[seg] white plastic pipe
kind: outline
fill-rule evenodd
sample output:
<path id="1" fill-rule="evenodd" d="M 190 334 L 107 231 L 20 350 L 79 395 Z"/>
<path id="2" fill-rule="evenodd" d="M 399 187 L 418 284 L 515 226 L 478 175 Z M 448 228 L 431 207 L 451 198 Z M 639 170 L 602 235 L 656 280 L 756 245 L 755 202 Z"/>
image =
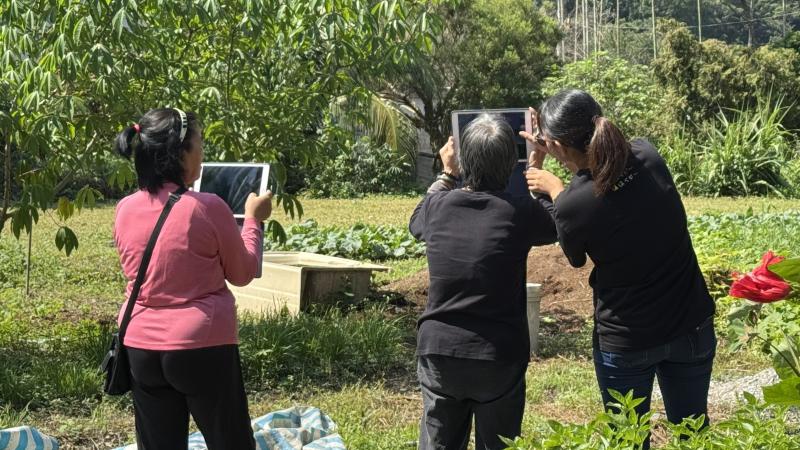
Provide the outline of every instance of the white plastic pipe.
<path id="1" fill-rule="evenodd" d="M 531 354 L 534 355 L 538 353 L 538 345 L 539 341 L 538 337 L 540 325 L 540 300 L 541 284 L 535 283 L 526 283 L 527 299 L 527 312 L 528 328 L 530 340 L 530 346 Z"/>

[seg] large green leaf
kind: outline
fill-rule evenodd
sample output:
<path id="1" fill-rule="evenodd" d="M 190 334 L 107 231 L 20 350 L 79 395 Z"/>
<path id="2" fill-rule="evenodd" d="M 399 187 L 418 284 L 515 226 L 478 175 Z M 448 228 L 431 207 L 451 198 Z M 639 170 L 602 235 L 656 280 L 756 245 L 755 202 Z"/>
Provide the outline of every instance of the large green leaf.
<path id="1" fill-rule="evenodd" d="M 762 387 L 762 390 L 764 394 L 764 401 L 770 404 L 788 406 L 800 406 L 800 377 L 795 376 L 790 378 L 785 379 L 774 385 Z"/>
<path id="2" fill-rule="evenodd" d="M 800 284 L 800 256 L 795 258 L 788 258 L 782 261 L 768 266 L 769 270 L 776 274 L 785 280 Z"/>

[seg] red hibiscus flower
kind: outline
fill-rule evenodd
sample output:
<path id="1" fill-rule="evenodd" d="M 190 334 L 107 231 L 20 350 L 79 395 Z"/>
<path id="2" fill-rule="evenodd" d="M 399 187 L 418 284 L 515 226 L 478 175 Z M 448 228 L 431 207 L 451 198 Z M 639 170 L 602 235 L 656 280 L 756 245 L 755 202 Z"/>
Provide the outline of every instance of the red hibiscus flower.
<path id="1" fill-rule="evenodd" d="M 784 260 L 784 257 L 774 255 L 771 250 L 763 255 L 761 265 L 757 267 L 751 272 L 743 275 L 734 273 L 734 281 L 730 289 L 729 295 L 733 297 L 747 299 L 755 302 L 764 303 L 770 303 L 784 299 L 790 294 L 791 288 L 789 284 L 782 278 L 769 270 L 768 266 Z"/>

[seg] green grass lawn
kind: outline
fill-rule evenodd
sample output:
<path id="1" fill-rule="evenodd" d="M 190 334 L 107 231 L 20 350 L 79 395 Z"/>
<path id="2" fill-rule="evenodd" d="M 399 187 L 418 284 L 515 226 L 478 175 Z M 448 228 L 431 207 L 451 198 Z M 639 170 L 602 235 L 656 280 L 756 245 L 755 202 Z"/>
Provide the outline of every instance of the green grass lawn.
<path id="1" fill-rule="evenodd" d="M 24 423 L 36 426 L 62 440 L 63 448 L 106 448 L 133 440 L 133 420 L 130 399 L 106 399 L 98 394 L 96 366 L 92 360 L 104 350 L 105 337 L 123 299 L 123 281 L 112 239 L 113 206 L 107 205 L 82 212 L 68 222 L 80 239 L 80 247 L 68 258 L 53 245 L 59 222 L 49 214 L 43 216 L 33 232 L 32 251 L 31 296 L 24 295 L 27 234 L 19 242 L 6 230 L 0 238 L 0 403 L 0 428 Z M 248 374 L 252 416 L 296 405 L 319 406 L 337 422 L 350 449 L 413 449 L 421 406 L 413 375 L 413 316 L 387 321 L 382 314 L 385 305 L 375 304 L 375 310 L 304 320 L 274 318 L 254 323 L 243 335 L 252 349 L 246 350 L 261 369 Z M 574 335 L 549 337 L 542 342 L 546 356 L 532 361 L 527 376 L 526 430 L 542 426 L 546 420 L 585 421 L 601 409 L 588 350 L 591 341 L 587 329 Z M 314 219 L 322 226 L 349 226 L 358 223 L 404 227 L 419 198 L 379 196 L 350 200 L 303 199 L 306 219 Z M 717 233 L 712 228 L 701 242 L 694 240 L 702 261 L 720 261 L 719 255 L 728 255 L 742 265 L 754 258 L 753 254 L 738 252 L 744 241 L 757 241 L 756 247 L 788 242 L 796 236 L 771 236 L 739 229 Z M 688 199 L 684 201 L 690 215 L 731 212 L 767 212 L 800 211 L 799 200 L 729 199 Z M 754 352 L 733 354 L 721 348 L 713 376 L 721 379 L 765 368 L 769 361 Z M 291 363 L 290 354 L 314 355 L 320 342 L 287 342 L 293 354 L 270 346 L 275 336 L 311 333 L 327 333 L 332 344 L 321 351 L 322 357 Z M 394 270 L 375 276 L 378 286 L 413 274 L 425 267 L 425 258 L 381 262 Z M 10 363 L 30 364 L 24 377 L 11 369 Z M 280 211 L 274 218 L 291 223 Z M 357 333 L 361 339 L 347 339 L 348 333 Z M 26 408 L 24 398 L 38 399 Z M 289 374 L 275 370 L 285 366 Z"/>

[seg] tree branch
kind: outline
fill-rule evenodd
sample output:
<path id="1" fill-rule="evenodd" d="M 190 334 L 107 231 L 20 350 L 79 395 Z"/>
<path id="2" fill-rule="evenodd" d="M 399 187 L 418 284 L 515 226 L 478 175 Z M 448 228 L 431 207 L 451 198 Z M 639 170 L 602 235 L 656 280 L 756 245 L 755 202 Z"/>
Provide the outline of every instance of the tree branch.
<path id="1" fill-rule="evenodd" d="M 2 140 L 4 143 L 4 186 L 2 211 L 0 214 L 0 234 L 3 230 L 6 222 L 9 218 L 8 211 L 11 201 L 11 181 L 12 183 L 11 174 L 11 143 L 5 136 Z"/>

